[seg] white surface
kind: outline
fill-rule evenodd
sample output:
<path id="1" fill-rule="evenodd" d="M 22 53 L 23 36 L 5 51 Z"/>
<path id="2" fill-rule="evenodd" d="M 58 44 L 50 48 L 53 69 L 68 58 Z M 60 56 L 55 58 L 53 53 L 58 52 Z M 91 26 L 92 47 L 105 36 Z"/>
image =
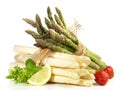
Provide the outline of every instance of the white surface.
<path id="1" fill-rule="evenodd" d="M 1 40 L 0 49 L 0 54 L 1 58 L 0 63 L 0 78 L 1 88 L 4 90 L 34 90 L 32 89 L 38 90 L 42 89 L 46 90 L 50 89 L 55 90 L 61 89 L 62 90 L 67 90 L 65 89 L 74 90 L 80 89 L 87 90 L 115 90 L 120 82 L 119 78 L 120 76 L 119 57 L 120 45 L 119 41 L 120 35 L 119 31 L 120 29 L 120 12 L 119 14 L 120 9 L 120 5 L 119 0 L 0 0 L 0 42 Z M 67 23 L 72 24 L 73 22 L 73 18 L 76 18 L 82 26 L 83 30 L 79 33 L 79 37 L 80 39 L 88 48 L 102 56 L 103 60 L 109 65 L 113 66 L 113 67 L 115 71 L 115 76 L 111 81 L 110 79 L 106 86 L 94 86 L 86 88 L 86 87 L 75 86 L 69 85 L 51 84 L 43 86 L 36 87 L 30 86 L 23 84 L 15 84 L 12 82 L 4 78 L 8 73 L 7 69 L 10 62 L 14 61 L 13 56 L 14 58 L 14 52 L 13 54 L 12 47 L 16 44 L 33 46 L 32 45 L 35 41 L 28 35 L 24 32 L 24 30 L 29 29 L 33 29 L 32 27 L 23 22 L 22 18 L 29 18 L 34 19 L 35 14 L 38 13 L 43 19 L 45 15 L 46 17 L 46 10 L 47 6 L 51 6 L 52 11 L 54 11 L 55 6 L 59 7 L 62 11 L 64 15 L 67 22 Z"/>

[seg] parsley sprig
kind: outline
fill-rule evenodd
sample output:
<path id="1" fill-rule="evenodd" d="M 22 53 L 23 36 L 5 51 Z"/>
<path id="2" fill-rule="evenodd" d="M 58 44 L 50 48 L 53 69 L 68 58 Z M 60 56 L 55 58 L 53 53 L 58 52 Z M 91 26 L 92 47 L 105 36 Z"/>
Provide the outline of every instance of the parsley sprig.
<path id="1" fill-rule="evenodd" d="M 20 66 L 15 66 L 14 69 L 10 69 L 9 71 L 9 75 L 5 78 L 12 79 L 17 83 L 29 83 L 27 81 L 31 76 L 43 68 L 39 66 L 36 66 L 36 65 L 32 59 L 27 59 L 25 63 L 26 68 L 25 66 L 25 68 L 18 67 Z"/>

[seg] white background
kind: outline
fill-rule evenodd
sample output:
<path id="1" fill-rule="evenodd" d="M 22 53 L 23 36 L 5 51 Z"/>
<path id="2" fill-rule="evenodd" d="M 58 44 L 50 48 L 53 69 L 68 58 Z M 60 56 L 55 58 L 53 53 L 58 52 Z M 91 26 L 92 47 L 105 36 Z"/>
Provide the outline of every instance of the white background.
<path id="1" fill-rule="evenodd" d="M 94 90 L 100 90 L 98 89 L 107 90 L 115 90 L 119 82 L 120 72 L 119 60 L 120 48 L 119 37 L 120 39 L 120 1 L 118 0 L 0 0 L 0 54 L 1 58 L 0 63 L 0 81 L 4 90 L 15 90 L 17 89 L 24 90 L 41 89 L 41 88 L 46 90 L 51 89 L 56 89 L 61 88 L 62 90 L 71 89 L 78 89 L 80 88 L 85 90 L 89 89 Z M 7 76 L 7 71 L 9 63 L 13 61 L 14 53 L 12 49 L 15 44 L 33 46 L 34 42 L 33 38 L 26 34 L 25 31 L 27 29 L 33 29 L 33 28 L 25 23 L 22 19 L 23 18 L 27 18 L 34 19 L 36 14 L 38 14 L 41 16 L 43 23 L 44 21 L 43 17 L 47 16 L 46 11 L 47 6 L 50 6 L 53 12 L 55 11 L 53 7 L 59 7 L 62 11 L 65 18 L 66 22 L 70 25 L 74 23 L 74 17 L 82 26 L 82 31 L 81 29 L 78 35 L 81 41 L 91 50 L 99 54 L 107 64 L 113 66 L 115 71 L 115 77 L 111 80 L 109 81 L 107 85 L 102 87 L 98 86 L 94 86 L 90 88 L 86 88 L 74 86 L 58 85 L 50 85 L 42 87 L 32 87 L 24 85 L 16 85 L 8 80 L 5 79 L 6 74 Z"/>

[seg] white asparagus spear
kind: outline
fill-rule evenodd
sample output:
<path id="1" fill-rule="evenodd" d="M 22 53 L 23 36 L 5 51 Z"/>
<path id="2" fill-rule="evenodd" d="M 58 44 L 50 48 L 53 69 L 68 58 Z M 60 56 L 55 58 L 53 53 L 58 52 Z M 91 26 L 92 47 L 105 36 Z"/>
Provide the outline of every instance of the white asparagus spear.
<path id="1" fill-rule="evenodd" d="M 88 72 L 87 69 L 72 69 L 58 68 L 52 67 L 52 74 L 59 75 L 71 78 L 76 79 L 81 79 L 79 78 L 84 79 L 93 80 L 94 79 L 94 75 Z M 61 74 L 61 72 L 62 72 L 62 73 Z"/>
<path id="2" fill-rule="evenodd" d="M 19 53 L 24 53 L 33 54 L 38 50 L 42 50 L 40 48 L 27 46 L 17 45 L 16 44 L 13 48 L 13 51 Z"/>
<path id="3" fill-rule="evenodd" d="M 64 68 L 60 68 L 52 67 L 52 74 L 59 75 L 71 78 L 76 79 L 84 79 L 91 80 L 95 79 L 94 75 L 90 73 L 87 69 L 69 69 L 71 68 L 68 69 Z"/>
<path id="4" fill-rule="evenodd" d="M 45 64 L 49 64 L 51 66 L 56 67 L 69 68 L 80 68 L 79 63 L 75 61 L 69 61 L 57 58 L 53 58 L 47 57 L 43 60 L 42 59 L 42 63 Z"/>
<path id="5" fill-rule="evenodd" d="M 62 68 L 60 68 L 52 67 L 52 74 L 57 75 L 63 76 L 75 79 L 79 79 L 80 77 L 78 73 L 77 72 L 73 72 L 72 69 L 70 70 Z"/>
<path id="6" fill-rule="evenodd" d="M 91 74 L 87 69 L 82 69 L 78 70 L 80 72 L 78 72 L 81 79 L 85 79 L 92 80 L 96 78 L 94 76 L 92 72 Z"/>
<path id="7" fill-rule="evenodd" d="M 26 60 L 30 58 L 33 58 L 33 54 L 23 53 L 19 53 L 15 55 L 14 58 L 16 62 L 20 62 L 25 63 Z"/>
<path id="8" fill-rule="evenodd" d="M 48 56 L 50 57 L 62 59 L 64 60 L 75 61 L 79 62 L 79 65 L 80 63 L 82 67 L 85 67 L 89 65 L 90 63 L 90 58 L 86 56 L 82 56 L 72 55 L 64 53 L 59 52 L 56 52 L 52 53 Z"/>
<path id="9" fill-rule="evenodd" d="M 82 79 L 90 80 L 94 80 L 95 78 L 96 77 L 92 74 L 91 73 L 87 74 L 83 76 L 79 77 Z"/>
<path id="10" fill-rule="evenodd" d="M 16 66 L 20 66 L 18 67 L 24 68 L 25 67 L 25 63 L 17 62 L 11 62 L 9 65 L 9 69 L 12 69 Z"/>
<path id="11" fill-rule="evenodd" d="M 71 84 L 83 86 L 88 86 L 88 87 L 93 85 L 94 81 L 95 80 L 90 80 L 80 79 L 76 79 L 78 80 L 70 78 L 62 76 L 56 75 L 52 75 L 50 81 L 49 82 L 61 83 L 66 84 Z"/>

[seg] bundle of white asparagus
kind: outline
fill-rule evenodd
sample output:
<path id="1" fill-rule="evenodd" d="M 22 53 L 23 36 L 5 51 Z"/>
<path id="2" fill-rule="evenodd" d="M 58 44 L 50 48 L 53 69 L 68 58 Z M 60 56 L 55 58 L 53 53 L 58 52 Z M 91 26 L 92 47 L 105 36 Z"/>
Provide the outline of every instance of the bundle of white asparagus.
<path id="1" fill-rule="evenodd" d="M 17 54 L 15 56 L 15 62 L 13 62 L 10 64 L 10 68 L 12 68 L 16 65 L 20 66 L 21 67 L 25 67 L 25 61 L 29 58 L 33 59 L 37 66 L 38 65 L 43 65 L 48 64 L 50 65 L 52 69 L 52 73 L 51 78 L 49 81 L 50 82 L 61 83 L 77 85 L 84 86 L 92 86 L 94 83 L 94 78 L 95 80 L 94 73 L 96 71 L 87 69 L 88 65 L 90 64 L 90 60 L 89 57 L 85 56 L 79 56 L 67 54 L 59 52 L 54 52 L 49 49 L 41 49 L 36 47 L 32 47 L 16 45 L 14 46 L 14 50 Z"/>

